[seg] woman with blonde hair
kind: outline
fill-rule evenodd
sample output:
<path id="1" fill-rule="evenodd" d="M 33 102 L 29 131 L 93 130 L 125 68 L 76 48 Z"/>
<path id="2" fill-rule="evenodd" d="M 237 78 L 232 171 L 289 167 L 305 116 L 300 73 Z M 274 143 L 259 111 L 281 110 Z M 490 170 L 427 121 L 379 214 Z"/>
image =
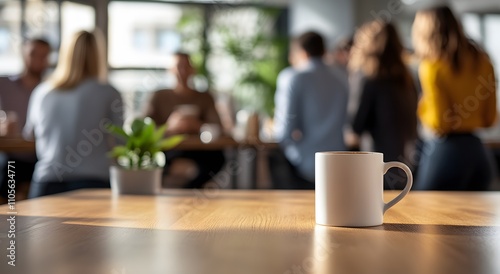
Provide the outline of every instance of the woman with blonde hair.
<path id="1" fill-rule="evenodd" d="M 27 120 L 23 134 L 28 139 L 36 139 L 38 161 L 36 165 L 29 197 L 37 197 L 82 188 L 96 188 L 109 187 L 109 170 L 110 160 L 106 155 L 110 148 L 106 125 L 110 123 L 119 125 L 123 123 L 123 111 L 121 95 L 109 84 L 104 83 L 105 65 L 103 55 L 103 49 L 102 38 L 96 32 L 79 31 L 61 48 L 59 63 L 53 75 L 48 81 L 39 85 L 34 91 L 30 99 Z"/>
<path id="2" fill-rule="evenodd" d="M 359 94 L 358 110 L 352 122 L 352 130 L 359 136 L 366 132 L 370 134 L 373 140 L 373 149 L 384 154 L 384 161 L 401 161 L 407 159 L 407 148 L 414 144 L 416 137 L 416 117 L 417 95 L 413 80 L 410 73 L 403 60 L 403 47 L 395 27 L 390 23 L 380 20 L 367 23 L 359 29 L 355 36 L 349 66 L 352 75 L 351 84 L 351 94 Z M 386 177 L 385 184 L 386 189 L 402 188 L 407 180 L 391 170 Z"/>
<path id="3" fill-rule="evenodd" d="M 419 71 L 422 88 L 422 95 L 418 108 L 418 116 L 427 135 L 422 153 L 417 181 L 415 188 L 423 190 L 487 190 L 492 179 L 488 159 L 483 145 L 475 133 L 477 129 L 492 126 L 497 116 L 496 101 L 496 86 L 494 69 L 486 53 L 466 37 L 460 24 L 449 7 L 438 7 L 417 12 L 413 28 L 413 37 L 416 53 L 422 60 Z"/>

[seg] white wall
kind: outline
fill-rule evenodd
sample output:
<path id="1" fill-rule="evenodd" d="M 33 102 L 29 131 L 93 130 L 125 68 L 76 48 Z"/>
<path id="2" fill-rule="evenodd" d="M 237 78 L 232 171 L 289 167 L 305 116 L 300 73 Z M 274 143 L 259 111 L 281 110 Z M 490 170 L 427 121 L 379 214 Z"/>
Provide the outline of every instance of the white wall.
<path id="1" fill-rule="evenodd" d="M 403 4 L 401 0 L 355 0 L 355 12 L 356 22 L 358 25 L 366 22 L 381 18 L 382 19 L 390 21 L 394 20 L 401 16 L 407 6 Z"/>
<path id="2" fill-rule="evenodd" d="M 409 7 L 403 4 L 401 0 L 290 0 L 290 35 L 296 35 L 309 30 L 315 30 L 321 32 L 328 40 L 328 46 L 332 46 L 339 38 L 345 37 L 353 34 L 357 27 L 366 22 L 379 18 L 395 22 L 399 28 L 405 44 L 409 45 L 409 31 L 413 18 L 412 12 L 408 12 Z"/>
<path id="3" fill-rule="evenodd" d="M 354 6 L 351 0 L 290 0 L 290 35 L 297 35 L 306 31 L 313 30 L 322 34 L 326 40 L 327 46 L 331 46 L 337 39 L 353 34 L 355 23 Z"/>

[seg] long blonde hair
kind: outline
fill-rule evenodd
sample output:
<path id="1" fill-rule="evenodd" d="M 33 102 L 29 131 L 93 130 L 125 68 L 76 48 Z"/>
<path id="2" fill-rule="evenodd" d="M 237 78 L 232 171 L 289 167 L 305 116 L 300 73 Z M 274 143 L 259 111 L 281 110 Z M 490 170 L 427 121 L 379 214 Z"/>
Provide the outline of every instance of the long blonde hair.
<path id="1" fill-rule="evenodd" d="M 403 51 L 404 49 L 397 31 L 393 24 L 380 20 L 376 20 L 364 24 L 356 33 L 354 39 L 354 43 L 351 50 L 351 54 L 349 64 L 349 69 L 354 72 L 361 71 L 366 77 L 374 79 L 389 79 L 394 82 L 408 87 L 413 84 L 410 74 L 403 60 Z"/>
<path id="2" fill-rule="evenodd" d="M 59 61 L 54 73 L 49 81 L 50 81 L 56 90 L 67 90 L 75 87 L 80 84 L 83 80 L 90 78 L 96 78 L 102 81 L 104 80 L 106 68 L 103 53 L 103 40 L 99 31 L 90 32 L 86 31 L 79 31 L 73 35 L 61 49 L 59 57 Z"/>
<path id="3" fill-rule="evenodd" d="M 461 69 L 463 62 L 464 54 L 471 54 L 476 61 L 482 51 L 479 47 L 470 41 L 465 35 L 461 25 L 449 7 L 443 6 L 420 11 L 416 15 L 412 33 L 416 53 L 420 58 L 434 60 L 443 59 L 451 63 L 453 71 L 457 72 Z"/>

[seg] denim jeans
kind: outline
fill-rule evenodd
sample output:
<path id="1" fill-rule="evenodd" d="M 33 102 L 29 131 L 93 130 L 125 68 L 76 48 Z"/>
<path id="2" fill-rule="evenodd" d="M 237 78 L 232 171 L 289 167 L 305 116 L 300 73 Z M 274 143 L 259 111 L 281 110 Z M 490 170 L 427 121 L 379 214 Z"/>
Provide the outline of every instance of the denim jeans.
<path id="1" fill-rule="evenodd" d="M 29 162 L 11 157 L 10 155 L 4 153 L 0 153 L 0 191 L 2 197 L 7 198 L 8 190 L 8 170 L 7 166 L 9 161 L 14 160 L 16 185 L 15 186 L 17 191 L 20 184 L 27 182 L 31 182 L 35 166 L 35 161 Z"/>
<path id="2" fill-rule="evenodd" d="M 472 134 L 467 134 L 451 134 L 443 137 L 430 140 L 425 142 L 422 152 L 417 179 L 413 189 L 418 190 L 449 190 L 480 191 L 488 189 L 492 178 L 492 171 L 485 148 L 479 138 Z"/>
<path id="3" fill-rule="evenodd" d="M 292 165 L 288 160 L 281 149 L 277 149 L 269 152 L 268 158 L 270 174 L 272 182 L 272 189 L 283 189 L 306 190 L 314 190 L 315 186 L 314 182 L 310 182 L 301 176 L 295 166 Z"/>
<path id="4" fill-rule="evenodd" d="M 51 195 L 74 190 L 88 188 L 110 188 L 110 182 L 105 180 L 95 179 L 82 179 L 78 180 L 74 180 L 61 182 L 32 182 L 29 194 L 29 198 L 34 198 L 42 196 Z"/>

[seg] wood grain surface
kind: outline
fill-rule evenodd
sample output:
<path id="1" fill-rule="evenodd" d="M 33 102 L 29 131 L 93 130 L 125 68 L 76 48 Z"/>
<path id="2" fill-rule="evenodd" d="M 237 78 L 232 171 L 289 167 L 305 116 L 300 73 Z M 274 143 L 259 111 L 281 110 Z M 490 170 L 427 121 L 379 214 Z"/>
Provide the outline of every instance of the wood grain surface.
<path id="1" fill-rule="evenodd" d="M 158 196 L 130 196 L 112 197 L 108 190 L 84 190 L 20 202 L 16 206 L 16 267 L 7 266 L 8 206 L 0 206 L 0 273 L 48 273 L 52 274 L 87 273 L 129 274 L 170 273 L 224 274 L 251 273 L 262 274 L 355 273 L 434 273 L 439 274 L 454 273 L 500 273 L 500 193 L 432 192 L 412 192 L 400 203 L 385 214 L 384 225 L 370 228 L 337 228 L 314 225 L 314 191 L 245 191 L 206 189 L 202 190 L 169 190 Z M 385 192 L 386 199 L 394 197 L 397 192 Z"/>
<path id="2" fill-rule="evenodd" d="M 35 143 L 33 142 L 27 141 L 21 138 L 0 137 L 0 150 L 1 152 L 12 153 L 19 153 L 30 152 L 35 153 Z"/>

